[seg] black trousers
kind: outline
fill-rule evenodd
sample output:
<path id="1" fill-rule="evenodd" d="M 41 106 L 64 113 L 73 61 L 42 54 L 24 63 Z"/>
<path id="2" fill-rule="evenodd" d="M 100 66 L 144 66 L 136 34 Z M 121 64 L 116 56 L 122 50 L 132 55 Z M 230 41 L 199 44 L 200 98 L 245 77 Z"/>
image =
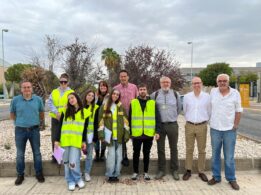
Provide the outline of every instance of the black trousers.
<path id="1" fill-rule="evenodd" d="M 52 147 L 52 151 L 54 151 L 54 147 L 55 137 L 57 133 L 59 130 L 60 125 L 60 121 L 54 118 L 51 118 L 51 137 Z"/>
<path id="2" fill-rule="evenodd" d="M 144 173 L 146 173 L 148 172 L 150 156 L 150 151 L 152 146 L 153 138 L 153 137 L 151 138 L 143 139 L 139 139 L 135 138 L 132 140 L 133 144 L 133 168 L 135 173 L 139 173 L 139 162 L 140 152 L 142 144 L 143 144 L 143 157 L 144 169 Z"/>

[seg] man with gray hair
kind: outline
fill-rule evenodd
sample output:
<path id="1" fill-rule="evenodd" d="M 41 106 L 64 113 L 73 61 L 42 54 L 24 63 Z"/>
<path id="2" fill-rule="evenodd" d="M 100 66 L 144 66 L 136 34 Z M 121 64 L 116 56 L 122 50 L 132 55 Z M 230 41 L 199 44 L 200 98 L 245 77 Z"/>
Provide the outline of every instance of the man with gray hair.
<path id="1" fill-rule="evenodd" d="M 174 180 L 179 180 L 178 167 L 179 169 L 178 158 L 178 152 L 177 148 L 178 136 L 178 130 L 177 117 L 181 110 L 181 103 L 179 94 L 171 88 L 171 80 L 169 77 L 163 76 L 160 80 L 161 89 L 151 94 L 151 98 L 155 100 L 161 117 L 161 126 L 160 137 L 157 142 L 158 158 L 158 172 L 155 179 L 161 179 L 165 174 L 166 165 L 165 146 L 165 140 L 167 135 L 169 143 L 171 158 L 171 169 Z"/>
<path id="2" fill-rule="evenodd" d="M 218 87 L 212 89 L 210 94 L 211 100 L 211 105 L 212 109 L 210 121 L 210 127 L 212 151 L 212 168 L 213 178 L 207 182 L 209 185 L 213 185 L 217 183 L 221 182 L 221 150 L 223 145 L 224 160 L 225 168 L 225 177 L 226 179 L 234 190 L 239 190 L 239 186 L 236 181 L 235 172 L 235 165 L 234 154 L 236 141 L 237 131 L 241 116 L 241 113 L 243 110 L 241 106 L 241 98 L 239 92 L 229 86 L 229 76 L 226 74 L 221 74 L 217 76 L 217 83 Z"/>

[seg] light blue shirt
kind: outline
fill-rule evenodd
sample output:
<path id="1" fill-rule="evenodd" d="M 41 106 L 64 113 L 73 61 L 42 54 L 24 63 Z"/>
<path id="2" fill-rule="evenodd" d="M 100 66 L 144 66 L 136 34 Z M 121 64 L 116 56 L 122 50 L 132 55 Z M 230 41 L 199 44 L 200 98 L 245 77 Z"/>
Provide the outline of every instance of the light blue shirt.
<path id="1" fill-rule="evenodd" d="M 25 98 L 21 95 L 19 95 L 14 97 L 10 105 L 10 113 L 14 113 L 15 117 L 14 124 L 15 122 L 15 126 L 24 127 L 30 127 L 41 124 L 40 123 L 40 115 L 39 117 L 40 112 L 44 112 L 44 108 L 42 99 L 41 98 L 41 97 L 34 95 L 32 95 L 32 98 L 28 100 L 24 99 Z"/>

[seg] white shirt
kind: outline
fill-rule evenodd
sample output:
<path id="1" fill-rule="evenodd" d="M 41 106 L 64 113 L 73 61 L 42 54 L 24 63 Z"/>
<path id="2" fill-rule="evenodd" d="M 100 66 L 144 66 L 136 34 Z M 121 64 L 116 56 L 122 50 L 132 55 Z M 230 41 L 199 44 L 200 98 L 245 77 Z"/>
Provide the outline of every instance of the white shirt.
<path id="1" fill-rule="evenodd" d="M 232 130 L 233 126 L 234 126 L 235 114 L 237 112 L 241 112 L 244 110 L 241 106 L 241 99 L 240 95 L 238 91 L 232 88 L 230 88 L 230 90 L 228 94 L 224 96 L 220 93 L 219 88 L 213 88 L 210 93 L 212 110 L 210 122 L 210 127 L 217 130 L 223 131 Z"/>
<path id="2" fill-rule="evenodd" d="M 201 91 L 198 97 L 192 92 L 189 93 L 184 96 L 183 104 L 183 108 L 185 116 L 186 121 L 189 121 L 195 123 L 200 123 L 206 121 L 207 121 L 210 119 L 211 109 L 210 99 L 210 95 L 206 93 Z"/>

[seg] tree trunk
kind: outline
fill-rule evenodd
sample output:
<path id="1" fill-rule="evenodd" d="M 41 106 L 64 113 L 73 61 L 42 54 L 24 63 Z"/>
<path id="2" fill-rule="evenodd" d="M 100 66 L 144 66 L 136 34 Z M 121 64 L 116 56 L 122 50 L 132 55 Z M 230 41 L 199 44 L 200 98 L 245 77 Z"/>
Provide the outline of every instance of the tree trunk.
<path id="1" fill-rule="evenodd" d="M 14 83 L 13 81 L 10 89 L 10 93 L 9 94 L 10 98 L 14 97 Z"/>

